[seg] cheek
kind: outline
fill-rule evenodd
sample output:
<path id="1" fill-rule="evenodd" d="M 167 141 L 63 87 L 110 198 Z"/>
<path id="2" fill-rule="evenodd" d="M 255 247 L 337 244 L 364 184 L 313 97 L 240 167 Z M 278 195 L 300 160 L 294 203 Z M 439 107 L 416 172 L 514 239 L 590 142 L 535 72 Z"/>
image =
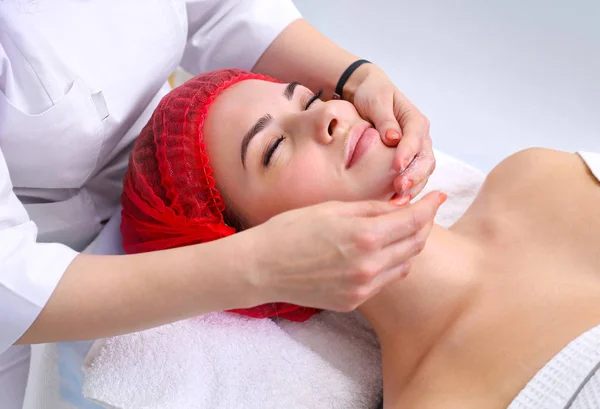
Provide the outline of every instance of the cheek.
<path id="1" fill-rule="evenodd" d="M 395 175 L 390 166 L 395 150 L 383 146 L 376 148 L 377 152 L 351 171 L 343 170 L 339 165 L 339 161 L 333 160 L 330 152 L 318 149 L 310 149 L 297 154 L 281 168 L 261 179 L 252 180 L 242 190 L 244 198 L 240 203 L 245 203 L 243 214 L 252 225 L 259 224 L 280 213 L 297 208 L 333 200 L 345 201 L 374 199 L 387 200 L 393 193 L 393 180 Z"/>
<path id="2" fill-rule="evenodd" d="M 281 193 L 281 198 L 288 206 L 299 207 L 317 203 L 338 198 L 340 185 L 339 174 L 331 167 L 331 162 L 321 156 L 315 155 L 308 160 L 297 160 L 292 163 L 282 171 L 277 183 L 279 185 L 277 190 Z"/>
<path id="3" fill-rule="evenodd" d="M 266 176 L 264 180 L 259 182 L 260 187 L 255 192 L 251 200 L 246 201 L 249 205 L 246 209 L 247 218 L 254 224 L 259 224 L 280 213 L 290 210 L 336 199 L 341 199 L 340 195 L 345 191 L 339 178 L 339 173 L 332 168 L 331 160 L 317 153 L 300 157 L 296 157 L 272 175 Z M 303 160 L 307 157 L 311 160 Z"/>

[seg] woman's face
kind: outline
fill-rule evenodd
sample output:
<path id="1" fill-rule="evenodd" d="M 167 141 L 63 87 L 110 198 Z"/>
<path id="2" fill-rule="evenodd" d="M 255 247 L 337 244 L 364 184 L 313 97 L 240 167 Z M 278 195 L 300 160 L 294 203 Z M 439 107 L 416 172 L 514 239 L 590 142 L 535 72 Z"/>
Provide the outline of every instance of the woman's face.
<path id="1" fill-rule="evenodd" d="M 315 98 L 310 90 L 294 83 L 280 84 L 257 80 L 245 80 L 230 87 L 217 97 L 211 106 L 204 127 L 204 138 L 218 188 L 225 198 L 231 210 L 253 227 L 284 211 L 330 200 L 349 201 L 367 199 L 389 200 L 394 195 L 392 161 L 395 150 L 383 144 L 377 131 L 367 122 L 360 117 L 352 104 L 346 101 L 336 100 L 325 102 Z"/>

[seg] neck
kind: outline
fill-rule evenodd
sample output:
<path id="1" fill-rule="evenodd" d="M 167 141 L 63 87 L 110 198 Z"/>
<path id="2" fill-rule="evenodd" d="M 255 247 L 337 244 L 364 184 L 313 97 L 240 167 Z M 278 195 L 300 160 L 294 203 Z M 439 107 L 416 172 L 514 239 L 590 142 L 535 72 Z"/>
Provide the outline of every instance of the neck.
<path id="1" fill-rule="evenodd" d="M 431 350 L 438 344 L 457 321 L 471 298 L 478 271 L 480 271 L 481 249 L 475 241 L 459 234 L 436 225 L 431 232 L 425 248 L 415 259 L 408 277 L 387 287 L 360 307 L 359 310 L 371 324 L 380 341 L 385 360 L 393 362 L 396 374 L 404 374 L 407 378 L 413 373 Z"/>

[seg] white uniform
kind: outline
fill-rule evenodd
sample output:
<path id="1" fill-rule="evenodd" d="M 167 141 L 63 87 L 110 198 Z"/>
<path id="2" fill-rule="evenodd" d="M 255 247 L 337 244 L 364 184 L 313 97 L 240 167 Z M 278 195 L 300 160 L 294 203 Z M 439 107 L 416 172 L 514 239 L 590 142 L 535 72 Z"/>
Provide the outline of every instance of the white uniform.
<path id="1" fill-rule="evenodd" d="M 43 308 L 70 262 L 99 232 L 118 204 L 122 179 L 132 143 L 161 97 L 167 92 L 166 80 L 178 64 L 193 74 L 228 67 L 250 69 L 273 39 L 291 22 L 301 16 L 290 0 L 42 0 L 32 1 L 0 0 L 0 354 L 4 352 L 25 332 Z M 2 404 L 2 385 L 6 386 L 10 368 L 18 365 L 3 364 L 0 356 L 0 408 L 13 409 Z"/>

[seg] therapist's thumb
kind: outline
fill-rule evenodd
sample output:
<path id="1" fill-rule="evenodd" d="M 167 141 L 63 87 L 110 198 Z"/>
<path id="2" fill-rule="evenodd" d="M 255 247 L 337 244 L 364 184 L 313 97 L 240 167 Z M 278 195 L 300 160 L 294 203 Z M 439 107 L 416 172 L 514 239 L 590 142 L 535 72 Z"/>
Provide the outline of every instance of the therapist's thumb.
<path id="1" fill-rule="evenodd" d="M 380 109 L 380 110 L 372 113 L 372 120 L 376 129 L 379 133 L 384 144 L 388 146 L 395 146 L 399 143 L 402 133 L 397 119 L 394 117 L 392 108 L 390 106 L 389 110 Z"/>

